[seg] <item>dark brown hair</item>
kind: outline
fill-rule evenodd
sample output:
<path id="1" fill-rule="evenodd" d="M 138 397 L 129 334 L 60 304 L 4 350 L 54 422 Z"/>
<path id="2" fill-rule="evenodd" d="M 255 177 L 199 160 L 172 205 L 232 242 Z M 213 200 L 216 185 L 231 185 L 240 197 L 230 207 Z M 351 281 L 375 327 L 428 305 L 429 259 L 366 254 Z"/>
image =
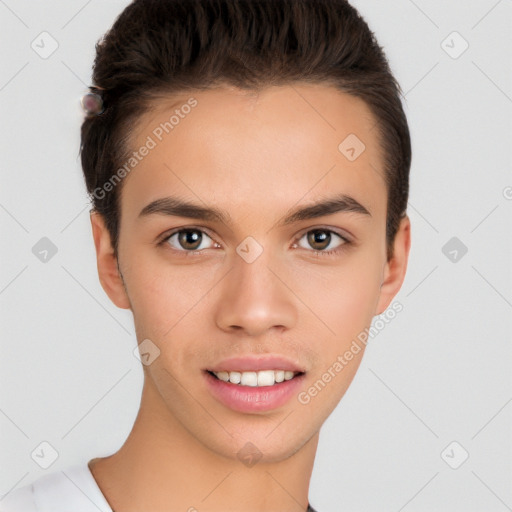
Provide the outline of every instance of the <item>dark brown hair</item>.
<path id="1" fill-rule="evenodd" d="M 384 175 L 388 192 L 386 237 L 389 259 L 401 216 L 405 214 L 408 200 L 411 145 L 408 125 L 401 101 L 401 89 L 391 72 L 385 55 L 365 21 L 346 0 L 134 0 L 118 17 L 112 27 L 96 45 L 96 56 L 93 68 L 93 90 L 100 93 L 104 102 L 104 113 L 86 116 L 81 129 L 81 159 L 86 184 L 94 209 L 104 217 L 117 256 L 122 182 L 106 193 L 103 187 L 114 175 L 129 153 L 130 132 L 138 119 L 151 107 L 151 101 L 161 95 L 228 85 L 248 90 L 257 90 L 267 86 L 289 84 L 294 82 L 325 83 L 364 100 L 375 117 L 384 156 Z"/>

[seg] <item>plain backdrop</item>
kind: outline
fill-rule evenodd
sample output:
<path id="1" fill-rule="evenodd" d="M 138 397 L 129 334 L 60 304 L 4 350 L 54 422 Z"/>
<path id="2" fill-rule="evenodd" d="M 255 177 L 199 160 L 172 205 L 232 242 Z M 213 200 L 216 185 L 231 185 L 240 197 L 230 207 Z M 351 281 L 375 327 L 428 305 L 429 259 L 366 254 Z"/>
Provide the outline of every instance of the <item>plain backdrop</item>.
<path id="1" fill-rule="evenodd" d="M 439 0 L 358 0 L 353 2 L 376 34 L 401 85 L 413 143 L 409 213 L 412 223 L 412 246 L 407 277 L 397 299 L 404 309 L 371 340 L 355 380 L 323 428 L 309 496 L 318 512 L 423 512 L 500 512 L 512 509 L 512 290 L 511 57 L 512 1 L 506 0 L 443 1 Z M 0 225 L 2 234 L 0 276 L 1 367 L 0 426 L 0 496 L 45 474 L 116 451 L 127 437 L 138 409 L 142 384 L 141 364 L 132 353 L 136 346 L 131 313 L 113 306 L 98 282 L 87 199 L 78 156 L 81 113 L 79 100 L 89 84 L 95 44 L 128 2 L 119 0 L 69 0 L 65 2 L 33 0 L 0 0 L 2 63 L 0 71 L 1 143 Z M 49 467 L 43 470 L 38 454 L 44 453 Z"/>

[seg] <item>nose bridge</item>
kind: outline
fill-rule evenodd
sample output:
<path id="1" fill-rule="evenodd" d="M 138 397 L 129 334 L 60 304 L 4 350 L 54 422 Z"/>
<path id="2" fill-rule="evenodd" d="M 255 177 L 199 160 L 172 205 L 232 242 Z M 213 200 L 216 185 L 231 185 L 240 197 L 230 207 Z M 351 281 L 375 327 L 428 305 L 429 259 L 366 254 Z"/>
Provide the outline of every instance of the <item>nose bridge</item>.
<path id="1" fill-rule="evenodd" d="M 283 267 L 269 249 L 257 248 L 253 240 L 245 239 L 237 248 L 237 253 L 233 255 L 233 267 L 228 279 L 222 288 L 216 319 L 217 325 L 224 330 L 242 329 L 251 335 L 258 335 L 273 327 L 290 328 L 296 323 L 297 315 L 293 294 L 283 283 L 275 274 L 279 275 L 279 269 Z"/>

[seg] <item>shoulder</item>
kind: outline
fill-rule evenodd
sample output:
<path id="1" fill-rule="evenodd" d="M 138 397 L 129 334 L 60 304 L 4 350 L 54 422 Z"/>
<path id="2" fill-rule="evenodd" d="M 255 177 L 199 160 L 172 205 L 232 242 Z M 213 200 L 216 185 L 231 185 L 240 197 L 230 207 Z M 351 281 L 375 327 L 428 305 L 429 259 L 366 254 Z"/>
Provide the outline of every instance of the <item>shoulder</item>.
<path id="1" fill-rule="evenodd" d="M 112 512 L 105 498 L 101 492 L 88 468 L 86 463 L 75 465 L 40 477 L 30 484 L 16 489 L 10 492 L 0 500 L 0 512 L 69 512 L 70 508 L 74 512 Z"/>

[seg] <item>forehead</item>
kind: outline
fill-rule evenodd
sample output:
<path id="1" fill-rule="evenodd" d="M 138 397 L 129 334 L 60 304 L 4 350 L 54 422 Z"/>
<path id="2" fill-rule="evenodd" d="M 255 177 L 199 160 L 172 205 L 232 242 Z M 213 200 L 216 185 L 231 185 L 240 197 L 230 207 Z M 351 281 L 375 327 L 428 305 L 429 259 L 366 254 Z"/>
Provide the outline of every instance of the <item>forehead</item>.
<path id="1" fill-rule="evenodd" d="M 249 92 L 230 87 L 190 92 L 155 100 L 152 110 L 142 116 L 132 134 L 130 148 L 139 153 L 137 162 L 124 180 L 121 204 L 137 213 L 149 202 L 172 194 L 219 204 L 227 210 L 238 207 L 242 213 L 273 211 L 337 192 L 359 198 L 372 212 L 385 214 L 386 190 L 382 175 L 382 155 L 375 118 L 364 101 L 326 85 L 296 84 L 267 88 L 259 92 Z M 151 149 L 138 151 L 145 146 Z"/>

